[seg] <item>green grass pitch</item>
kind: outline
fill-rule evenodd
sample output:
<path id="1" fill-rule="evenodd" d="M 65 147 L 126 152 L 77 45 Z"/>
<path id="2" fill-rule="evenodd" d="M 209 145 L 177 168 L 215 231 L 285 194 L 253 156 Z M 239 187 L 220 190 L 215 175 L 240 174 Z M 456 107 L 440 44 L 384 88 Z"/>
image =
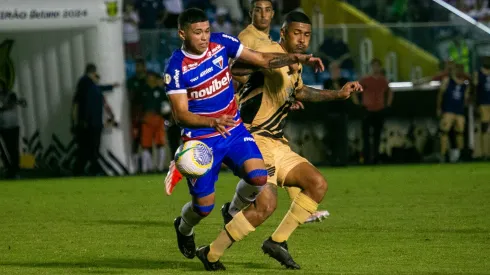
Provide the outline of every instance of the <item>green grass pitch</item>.
<path id="1" fill-rule="evenodd" d="M 298 271 L 287 271 L 272 259 L 263 255 L 260 248 L 262 242 L 273 232 L 290 205 L 286 192 L 280 191 L 279 207 L 271 218 L 243 241 L 232 246 L 222 259 L 230 274 L 271 274 L 280 272 L 297 274 L 490 274 L 490 166 L 487 162 L 478 164 L 365 167 L 355 167 L 340 169 L 322 169 L 329 182 L 329 191 L 320 208 L 330 210 L 331 216 L 325 222 L 305 225 L 298 229 L 288 242 L 294 259 L 303 267 Z M 164 176 L 139 176 L 135 177 L 5 181 L 0 183 L 0 274 L 205 274 L 199 259 L 187 260 L 177 250 L 173 221 L 189 198 L 186 185 L 181 183 L 172 196 L 166 197 L 161 182 Z M 232 197 L 237 180 L 230 173 L 223 173 L 217 185 L 217 200 L 214 212 L 196 228 L 197 245 L 209 244 L 223 227 L 219 209 L 223 203 Z"/>

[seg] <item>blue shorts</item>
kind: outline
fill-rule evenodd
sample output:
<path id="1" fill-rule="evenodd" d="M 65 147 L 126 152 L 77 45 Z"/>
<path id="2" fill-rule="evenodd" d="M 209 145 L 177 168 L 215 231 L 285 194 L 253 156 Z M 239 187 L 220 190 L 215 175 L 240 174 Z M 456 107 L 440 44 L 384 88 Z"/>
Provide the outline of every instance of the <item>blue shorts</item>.
<path id="1" fill-rule="evenodd" d="M 252 159 L 263 159 L 262 155 L 253 138 L 244 125 L 241 124 L 234 129 L 230 131 L 231 136 L 224 138 L 220 135 L 215 137 L 200 140 L 213 149 L 213 166 L 209 172 L 196 180 L 187 179 L 187 181 L 190 193 L 193 197 L 200 198 L 207 196 L 215 192 L 215 184 L 218 179 L 218 175 L 220 171 L 222 163 L 224 163 L 232 170 L 235 175 L 239 175 L 241 169 L 245 161 Z"/>

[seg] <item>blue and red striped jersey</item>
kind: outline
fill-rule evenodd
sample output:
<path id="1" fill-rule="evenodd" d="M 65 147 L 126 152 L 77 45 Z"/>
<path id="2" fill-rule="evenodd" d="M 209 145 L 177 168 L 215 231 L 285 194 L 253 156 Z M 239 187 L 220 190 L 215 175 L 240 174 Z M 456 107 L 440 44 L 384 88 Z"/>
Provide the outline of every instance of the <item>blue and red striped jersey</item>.
<path id="1" fill-rule="evenodd" d="M 170 59 L 165 74 L 166 91 L 168 95 L 177 94 L 187 94 L 188 104 L 189 111 L 197 115 L 212 117 L 219 117 L 226 114 L 235 116 L 236 125 L 227 130 L 232 130 L 241 123 L 238 106 L 235 100 L 232 78 L 228 62 L 229 58 L 235 59 L 239 57 L 244 47 L 237 38 L 221 33 L 211 33 L 210 42 L 207 50 L 199 56 L 188 53 L 181 49 L 174 51 Z M 201 139 L 216 136 L 220 134 L 213 128 L 182 128 L 182 136 L 184 140 L 195 139 Z"/>

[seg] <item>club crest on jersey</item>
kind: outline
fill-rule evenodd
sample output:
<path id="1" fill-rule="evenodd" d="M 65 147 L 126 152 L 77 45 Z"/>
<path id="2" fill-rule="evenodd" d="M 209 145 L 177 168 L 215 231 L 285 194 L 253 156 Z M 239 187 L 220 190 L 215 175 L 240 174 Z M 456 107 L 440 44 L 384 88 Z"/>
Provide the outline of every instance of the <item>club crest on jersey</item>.
<path id="1" fill-rule="evenodd" d="M 213 60 L 213 64 L 221 69 L 223 69 L 223 58 L 224 57 L 220 56 L 219 57 Z"/>

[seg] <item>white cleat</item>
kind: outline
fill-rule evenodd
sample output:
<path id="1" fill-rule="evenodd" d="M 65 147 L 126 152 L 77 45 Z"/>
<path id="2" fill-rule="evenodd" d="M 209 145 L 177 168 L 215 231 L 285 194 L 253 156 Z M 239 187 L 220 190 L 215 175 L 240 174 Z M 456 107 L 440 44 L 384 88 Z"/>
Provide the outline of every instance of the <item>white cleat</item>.
<path id="1" fill-rule="evenodd" d="M 324 211 L 318 211 L 312 214 L 305 222 L 306 223 L 318 222 L 322 222 L 324 220 L 331 215 L 330 214 L 327 210 L 326 210 L 322 210 Z"/>

